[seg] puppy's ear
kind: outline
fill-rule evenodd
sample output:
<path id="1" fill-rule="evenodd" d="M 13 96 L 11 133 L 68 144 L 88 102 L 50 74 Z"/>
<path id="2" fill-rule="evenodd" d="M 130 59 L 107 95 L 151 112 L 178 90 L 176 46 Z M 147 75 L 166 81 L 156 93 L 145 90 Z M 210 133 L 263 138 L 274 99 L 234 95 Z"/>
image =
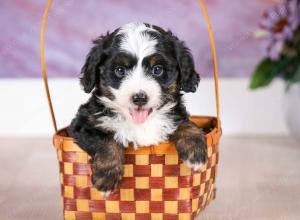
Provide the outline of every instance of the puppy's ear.
<path id="1" fill-rule="evenodd" d="M 169 31 L 169 34 L 171 34 L 173 39 L 175 55 L 178 63 L 179 73 L 179 80 L 180 86 L 182 91 L 187 92 L 195 92 L 198 86 L 200 79 L 200 75 L 196 72 L 193 58 L 191 54 L 189 49 L 186 47 L 184 42 L 180 40 Z"/>
<path id="2" fill-rule="evenodd" d="M 107 53 L 112 41 L 113 35 L 113 34 L 108 33 L 104 36 L 102 36 L 95 40 L 93 42 L 94 45 L 88 54 L 84 65 L 81 70 L 81 75 L 80 82 L 83 88 L 86 93 L 89 93 L 95 88 L 96 84 L 99 84 L 100 78 L 100 66 L 103 65 L 103 64 L 107 57 Z"/>

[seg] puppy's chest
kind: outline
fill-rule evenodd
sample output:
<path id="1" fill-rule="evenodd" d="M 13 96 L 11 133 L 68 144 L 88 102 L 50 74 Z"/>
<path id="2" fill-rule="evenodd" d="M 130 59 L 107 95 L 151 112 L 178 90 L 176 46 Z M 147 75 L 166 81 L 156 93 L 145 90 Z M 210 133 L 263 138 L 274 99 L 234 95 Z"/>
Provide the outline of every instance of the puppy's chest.
<path id="1" fill-rule="evenodd" d="M 136 124 L 132 122 L 126 121 L 122 116 L 118 115 L 111 117 L 105 116 L 98 118 L 99 123 L 98 126 L 107 130 L 113 131 L 115 140 L 127 147 L 129 143 L 134 145 L 134 147 L 142 146 L 146 146 L 158 144 L 168 139 L 169 135 L 173 133 L 176 130 L 177 126 L 171 118 L 164 114 L 158 114 L 148 119 L 145 123 L 140 124 Z"/>

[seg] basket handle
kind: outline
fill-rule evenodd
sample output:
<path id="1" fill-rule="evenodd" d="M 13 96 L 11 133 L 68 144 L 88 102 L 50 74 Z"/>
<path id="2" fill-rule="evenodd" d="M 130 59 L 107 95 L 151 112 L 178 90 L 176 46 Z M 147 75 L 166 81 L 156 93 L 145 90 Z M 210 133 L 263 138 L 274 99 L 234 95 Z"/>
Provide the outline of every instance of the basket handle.
<path id="1" fill-rule="evenodd" d="M 52 3 L 52 0 L 48 0 L 43 14 L 41 26 L 40 39 L 40 56 L 41 68 L 46 94 L 51 115 L 53 126 L 56 133 L 57 131 L 57 125 L 54 111 L 50 93 L 48 83 L 46 67 L 45 58 L 45 41 L 44 43 L 46 24 L 47 24 L 47 20 Z M 215 95 L 217 119 L 217 128 L 219 131 L 220 127 L 220 105 L 219 96 L 218 73 L 218 69 L 216 52 L 213 32 L 211 22 L 205 5 L 204 0 L 200 0 L 200 4 L 204 15 L 204 17 L 208 30 L 210 42 L 212 54 L 213 62 L 215 89 Z"/>

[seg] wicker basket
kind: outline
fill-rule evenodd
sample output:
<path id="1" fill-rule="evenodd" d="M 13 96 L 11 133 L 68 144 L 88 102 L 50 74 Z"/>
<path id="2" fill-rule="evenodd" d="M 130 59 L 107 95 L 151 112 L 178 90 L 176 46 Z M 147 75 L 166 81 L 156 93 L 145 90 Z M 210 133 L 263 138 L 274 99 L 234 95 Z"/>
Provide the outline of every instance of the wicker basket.
<path id="1" fill-rule="evenodd" d="M 152 220 L 168 219 L 191 220 L 213 200 L 215 196 L 215 179 L 217 170 L 220 132 L 214 127 L 216 119 L 209 117 L 200 117 L 194 116 L 190 119 L 200 127 L 212 130 L 206 134 L 208 147 L 208 161 L 201 172 L 195 172 L 190 169 L 179 160 L 176 149 L 172 143 L 166 142 L 156 146 L 146 147 L 135 150 L 132 148 L 128 148 L 125 154 L 125 173 L 119 189 L 108 197 L 104 198 L 91 184 L 91 173 L 88 155 L 77 146 L 67 134 L 65 129 L 58 131 L 54 138 L 54 144 L 56 148 L 59 162 L 60 178 L 64 209 L 64 215 L 66 220 L 101 220 L 105 219 L 110 220 L 120 219 L 125 220 L 141 220 L 154 219 Z"/>
<path id="2" fill-rule="evenodd" d="M 42 72 L 54 128 L 56 132 L 54 136 L 53 141 L 57 151 L 59 166 L 61 189 L 62 194 L 65 220 L 191 220 L 215 198 L 215 181 L 217 170 L 219 147 L 219 142 L 221 134 L 218 87 L 218 73 L 214 41 L 209 18 L 203 0 L 200 1 L 208 27 L 213 58 L 216 100 L 217 117 L 193 116 L 190 119 L 206 132 L 208 151 L 208 160 L 201 172 L 197 172 L 193 171 L 183 164 L 179 158 L 175 147 L 172 143 L 167 141 L 159 145 L 140 148 L 137 151 L 130 147 L 126 150 L 125 157 L 125 173 L 118 190 L 113 193 L 109 196 L 104 198 L 91 184 L 91 171 L 88 154 L 83 151 L 66 132 L 67 129 L 57 130 L 56 122 L 48 86 L 44 53 L 44 36 L 47 19 L 52 0 L 48 0 L 48 3 L 44 13 L 41 31 L 41 60 Z"/>

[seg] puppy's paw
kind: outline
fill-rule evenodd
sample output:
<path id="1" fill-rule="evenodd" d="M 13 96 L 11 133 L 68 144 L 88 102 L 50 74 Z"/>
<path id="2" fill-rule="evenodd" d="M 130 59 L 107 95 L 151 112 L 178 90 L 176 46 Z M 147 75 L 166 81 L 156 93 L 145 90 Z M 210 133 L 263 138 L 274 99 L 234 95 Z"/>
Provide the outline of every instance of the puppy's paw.
<path id="1" fill-rule="evenodd" d="M 200 171 L 208 160 L 207 149 L 206 139 L 202 135 L 198 135 L 196 136 L 190 137 L 189 139 L 184 141 L 184 146 L 179 149 L 183 149 L 180 153 L 180 157 L 184 162 L 187 166 L 195 171 Z"/>
<path id="2" fill-rule="evenodd" d="M 188 154 L 188 159 L 184 160 L 184 162 L 187 166 L 195 171 L 201 171 L 203 167 L 207 161 L 208 160 L 206 151 L 199 150 L 195 150 L 193 153 L 193 149 L 190 149 L 189 156 Z"/>
<path id="3" fill-rule="evenodd" d="M 110 195 L 118 186 L 122 178 L 123 174 L 124 173 L 120 170 L 114 169 L 110 170 L 103 171 L 97 171 L 93 173 L 92 177 L 92 181 L 93 185 L 97 190 L 101 192 L 102 196 L 106 197 Z"/>
<path id="4" fill-rule="evenodd" d="M 192 163 L 188 160 L 187 160 L 183 162 L 187 165 L 185 166 L 187 166 L 193 170 L 196 171 L 201 171 L 204 165 L 204 163 L 199 162 L 201 163 Z"/>
<path id="5" fill-rule="evenodd" d="M 108 197 L 112 192 L 111 191 L 107 191 L 103 192 L 105 191 L 100 191 L 100 194 L 104 197 Z"/>
<path id="6" fill-rule="evenodd" d="M 118 186 L 122 178 L 122 174 L 115 174 L 114 176 L 110 175 L 106 175 L 100 176 L 96 174 L 93 174 L 92 177 L 92 182 L 95 188 L 100 192 L 102 196 L 106 197 L 110 195 Z"/>
<path id="7" fill-rule="evenodd" d="M 92 179 L 91 179 L 94 187 L 99 191 L 100 191 L 102 195 L 106 197 L 107 196 L 117 188 L 122 179 L 124 172 L 122 160 L 118 159 L 115 157 L 107 158 L 103 158 L 102 155 L 96 154 L 92 161 Z"/>

